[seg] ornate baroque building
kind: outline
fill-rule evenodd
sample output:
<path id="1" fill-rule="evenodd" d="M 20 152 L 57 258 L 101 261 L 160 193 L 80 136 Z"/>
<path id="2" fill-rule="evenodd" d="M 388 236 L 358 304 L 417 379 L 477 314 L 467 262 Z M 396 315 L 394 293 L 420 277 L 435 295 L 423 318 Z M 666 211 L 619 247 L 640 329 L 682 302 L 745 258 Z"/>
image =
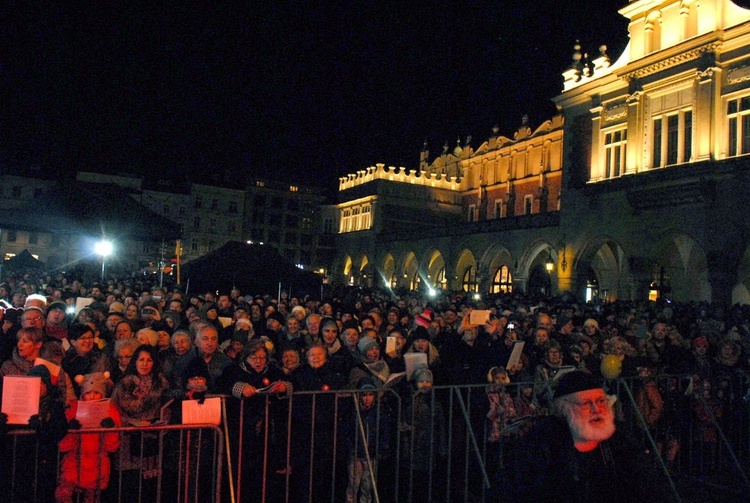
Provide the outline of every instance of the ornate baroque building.
<path id="1" fill-rule="evenodd" d="M 750 237 L 745 197 L 750 191 L 750 12 L 727 0 L 634 0 L 618 12 L 629 20 L 630 42 L 618 60 L 612 62 L 603 45 L 595 58 L 585 57 L 576 43 L 571 66 L 565 72 L 562 93 L 553 99 L 561 114 L 532 130 L 525 121 L 510 139 L 495 133 L 474 151 L 469 140 L 449 153 L 448 146 L 431 163 L 425 146 L 417 171 L 377 165 L 340 179 L 338 212 L 338 255 L 331 272 L 336 281 L 356 284 L 494 292 L 516 289 L 540 292 L 573 292 L 582 298 L 699 300 L 750 303 Z"/>

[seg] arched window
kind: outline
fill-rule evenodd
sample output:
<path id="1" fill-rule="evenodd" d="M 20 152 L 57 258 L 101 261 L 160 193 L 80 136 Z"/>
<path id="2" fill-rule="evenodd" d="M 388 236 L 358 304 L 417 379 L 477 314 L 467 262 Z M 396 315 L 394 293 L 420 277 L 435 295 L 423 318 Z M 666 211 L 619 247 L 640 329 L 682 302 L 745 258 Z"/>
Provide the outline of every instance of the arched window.
<path id="1" fill-rule="evenodd" d="M 468 292 L 478 292 L 478 285 L 476 279 L 476 272 L 473 266 L 468 267 L 463 275 L 462 286 L 463 291 Z"/>
<path id="2" fill-rule="evenodd" d="M 490 288 L 490 293 L 511 293 L 513 288 L 512 275 L 508 267 L 504 265 L 496 270 Z"/>
<path id="3" fill-rule="evenodd" d="M 410 290 L 414 291 L 418 291 L 420 286 L 421 280 L 421 278 L 419 274 L 419 271 L 416 271 L 413 276 L 410 285 Z"/>
<path id="4" fill-rule="evenodd" d="M 439 271 L 435 279 L 434 289 L 438 289 L 447 290 L 447 282 L 444 265 Z"/>

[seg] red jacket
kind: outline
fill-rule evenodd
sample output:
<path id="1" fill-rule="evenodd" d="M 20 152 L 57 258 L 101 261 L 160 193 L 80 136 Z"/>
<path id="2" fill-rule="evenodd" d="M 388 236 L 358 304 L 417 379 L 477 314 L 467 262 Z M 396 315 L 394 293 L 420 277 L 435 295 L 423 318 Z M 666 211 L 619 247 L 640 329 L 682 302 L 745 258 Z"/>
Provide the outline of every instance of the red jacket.
<path id="1" fill-rule="evenodd" d="M 71 482 L 84 489 L 105 489 L 108 485 L 110 474 L 110 461 L 108 453 L 116 451 L 120 445 L 119 432 L 101 433 L 67 433 L 59 445 L 60 452 L 64 454 L 61 469 L 61 478 Z M 110 402 L 109 417 L 113 419 L 116 427 L 122 426 L 119 411 Z M 68 421 L 76 417 L 78 400 L 72 402 L 66 413 Z"/>

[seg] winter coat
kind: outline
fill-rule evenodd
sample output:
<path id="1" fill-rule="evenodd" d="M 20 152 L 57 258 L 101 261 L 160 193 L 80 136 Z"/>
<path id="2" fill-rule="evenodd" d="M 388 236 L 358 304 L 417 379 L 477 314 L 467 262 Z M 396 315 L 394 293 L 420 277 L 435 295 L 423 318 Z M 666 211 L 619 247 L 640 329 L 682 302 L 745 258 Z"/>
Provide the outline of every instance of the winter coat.
<path id="1" fill-rule="evenodd" d="M 120 447 L 119 432 L 112 432 L 103 434 L 95 433 L 68 433 L 59 444 L 60 453 L 64 453 L 61 468 L 61 478 L 85 489 L 103 489 L 107 488 L 110 476 L 110 458 L 108 453 L 115 452 Z M 115 426 L 121 426 L 120 414 L 114 405 L 110 401 L 110 408 L 108 416 L 114 421 Z M 78 401 L 74 401 L 66 412 L 66 416 L 69 421 L 76 417 Z"/>

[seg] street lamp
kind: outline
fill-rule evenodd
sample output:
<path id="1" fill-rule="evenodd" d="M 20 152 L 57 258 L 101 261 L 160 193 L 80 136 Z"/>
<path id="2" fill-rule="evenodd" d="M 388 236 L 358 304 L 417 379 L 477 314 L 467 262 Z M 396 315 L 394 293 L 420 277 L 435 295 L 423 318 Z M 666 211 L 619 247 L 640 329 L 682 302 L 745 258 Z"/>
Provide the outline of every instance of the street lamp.
<path id="1" fill-rule="evenodd" d="M 550 274 L 553 272 L 554 266 L 555 265 L 551 257 L 552 256 L 550 256 L 545 263 L 545 268 L 547 273 Z"/>
<path id="2" fill-rule="evenodd" d="M 106 240 L 101 240 L 96 243 L 94 248 L 96 253 L 102 257 L 101 281 L 104 282 L 105 270 L 105 265 L 106 257 L 111 254 L 113 250 L 113 246 L 111 242 Z"/>

